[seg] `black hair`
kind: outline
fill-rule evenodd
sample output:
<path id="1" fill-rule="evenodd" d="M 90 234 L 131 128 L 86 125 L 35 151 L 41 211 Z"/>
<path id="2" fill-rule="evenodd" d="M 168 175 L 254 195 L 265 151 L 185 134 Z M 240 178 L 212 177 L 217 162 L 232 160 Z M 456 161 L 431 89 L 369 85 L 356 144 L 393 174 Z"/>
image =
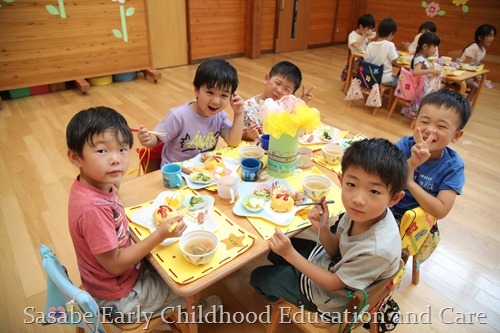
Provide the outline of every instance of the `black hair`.
<path id="1" fill-rule="evenodd" d="M 422 23 L 419 28 L 418 32 L 421 33 L 425 31 L 426 30 L 430 32 L 438 33 L 437 32 L 437 27 L 435 23 L 431 21 L 427 21 L 423 23 Z"/>
<path id="2" fill-rule="evenodd" d="M 368 13 L 363 15 L 358 18 L 358 23 L 357 28 L 359 28 L 360 24 L 363 28 L 367 27 L 372 29 L 375 27 L 376 21 L 373 15 Z"/>
<path id="3" fill-rule="evenodd" d="M 383 37 L 381 38 L 387 37 L 391 34 L 395 34 L 397 31 L 397 24 L 395 20 L 391 18 L 384 18 L 379 24 L 378 29 L 378 33 L 379 37 Z"/>
<path id="4" fill-rule="evenodd" d="M 460 122 L 458 130 L 462 130 L 466 125 L 470 117 L 471 113 L 471 107 L 469 101 L 459 93 L 451 89 L 443 89 L 438 91 L 427 94 L 422 100 L 419 110 L 419 112 L 424 105 L 432 105 L 438 108 L 443 108 L 450 109 L 457 113 L 460 118 Z"/>
<path id="5" fill-rule="evenodd" d="M 68 124 L 66 130 L 66 140 L 68 149 L 75 151 L 81 158 L 85 142 L 94 147 L 93 139 L 95 135 L 108 131 L 113 131 L 116 137 L 120 134 L 123 140 L 123 144 L 127 144 L 130 149 L 133 145 L 133 136 L 125 118 L 118 112 L 111 108 L 103 106 L 99 106 L 83 110 L 74 115 Z"/>
<path id="6" fill-rule="evenodd" d="M 395 145 L 386 139 L 380 138 L 373 138 L 353 142 L 345 151 L 342 159 L 341 166 L 343 175 L 349 167 L 357 167 L 361 168 L 367 173 L 378 176 L 388 187 L 392 196 L 405 189 L 409 171 L 407 160 L 403 152 Z"/>
<path id="7" fill-rule="evenodd" d="M 411 69 L 415 68 L 414 67 L 414 59 L 419 55 L 422 50 L 424 44 L 426 44 L 429 46 L 439 46 L 440 42 L 440 38 L 439 37 L 436 33 L 428 31 L 423 33 L 422 34 L 419 38 L 417 46 L 415 52 L 414 56 L 411 62 Z"/>
<path id="8" fill-rule="evenodd" d="M 282 75 L 286 79 L 291 81 L 294 83 L 294 87 L 293 94 L 297 91 L 301 84 L 302 79 L 302 75 L 300 69 L 294 64 L 288 61 L 282 61 L 275 64 L 271 69 L 269 73 L 269 77 L 272 77 L 276 75 Z"/>
<path id="9" fill-rule="evenodd" d="M 484 44 L 484 39 L 493 32 L 493 33 L 496 37 L 496 29 L 493 25 L 487 24 L 483 24 L 476 29 L 475 34 L 475 43 L 476 43 L 481 46 Z"/>
<path id="10" fill-rule="evenodd" d="M 235 92 L 238 86 L 238 79 L 237 70 L 230 64 L 226 60 L 218 58 L 210 59 L 203 61 L 198 67 L 193 82 L 194 88 L 200 89 L 204 84 L 208 89 L 217 88 L 222 89 L 227 88 L 231 91 L 231 95 Z"/>

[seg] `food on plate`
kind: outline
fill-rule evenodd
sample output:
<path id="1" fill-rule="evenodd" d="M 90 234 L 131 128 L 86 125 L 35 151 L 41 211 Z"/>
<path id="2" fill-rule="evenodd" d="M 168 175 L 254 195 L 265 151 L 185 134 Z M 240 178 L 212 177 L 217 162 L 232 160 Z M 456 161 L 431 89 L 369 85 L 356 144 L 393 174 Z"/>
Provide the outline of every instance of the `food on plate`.
<path id="1" fill-rule="evenodd" d="M 205 169 L 209 171 L 214 171 L 218 168 L 220 168 L 224 169 L 225 167 L 222 157 L 218 156 L 213 156 L 212 154 L 212 156 L 205 159 L 204 164 Z"/>
<path id="2" fill-rule="evenodd" d="M 251 195 L 244 197 L 242 202 L 244 207 L 250 211 L 253 212 L 257 212 L 263 209 L 266 201 L 263 197 L 259 197 L 252 195 Z"/>
<path id="3" fill-rule="evenodd" d="M 205 220 L 205 213 L 201 212 L 199 212 L 197 216 L 197 222 L 198 224 L 202 224 Z"/>
<path id="4" fill-rule="evenodd" d="M 265 200 L 269 200 L 271 197 L 271 192 L 272 190 L 270 185 L 266 184 L 260 184 L 262 185 L 258 185 L 252 192 L 255 197 L 259 197 L 264 199 Z"/>
<path id="5" fill-rule="evenodd" d="M 292 192 L 284 189 L 277 188 L 272 192 L 271 203 L 271 209 L 275 211 L 276 212 L 288 212 L 292 210 L 294 206 L 294 200 L 292 196 Z"/>
<path id="6" fill-rule="evenodd" d="M 176 209 L 180 207 L 184 199 L 184 195 L 182 193 L 176 192 L 171 192 L 171 194 L 165 198 L 165 203 L 166 205 Z"/>
<path id="7" fill-rule="evenodd" d="M 160 205 L 153 213 L 153 219 L 156 225 L 158 226 L 162 223 L 163 223 L 168 219 L 175 216 L 179 215 L 176 209 L 168 206 L 166 205 Z"/>
<path id="8" fill-rule="evenodd" d="M 208 204 L 208 200 L 207 196 L 201 195 L 203 196 L 193 196 L 189 198 L 185 204 L 189 210 L 195 210 L 200 209 L 204 207 Z"/>
<path id="9" fill-rule="evenodd" d="M 210 183 L 213 179 L 213 175 L 211 173 L 207 172 L 197 171 L 199 172 L 194 172 L 189 175 L 191 181 L 195 183 L 206 184 Z"/>
<path id="10" fill-rule="evenodd" d="M 325 141 L 329 141 L 333 140 L 333 138 L 329 132 L 325 130 L 325 131 L 322 132 L 322 139 L 327 140 Z"/>

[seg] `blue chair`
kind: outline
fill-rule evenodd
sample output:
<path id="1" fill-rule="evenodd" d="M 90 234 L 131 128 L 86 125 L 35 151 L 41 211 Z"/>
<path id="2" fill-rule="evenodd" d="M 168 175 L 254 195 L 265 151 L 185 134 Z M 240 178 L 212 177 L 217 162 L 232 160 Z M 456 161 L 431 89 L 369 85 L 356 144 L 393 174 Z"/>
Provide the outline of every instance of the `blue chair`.
<path id="1" fill-rule="evenodd" d="M 163 322 L 161 317 L 152 318 L 148 327 L 146 322 L 142 323 L 122 324 L 112 324 L 101 321 L 98 305 L 90 294 L 86 291 L 75 286 L 70 280 L 65 267 L 61 265 L 59 261 L 53 252 L 48 246 L 41 244 L 40 251 L 43 267 L 47 274 L 47 293 L 45 309 L 45 322 L 57 324 L 67 324 L 76 326 L 76 332 L 86 332 L 84 331 L 104 333 L 115 332 L 117 328 L 122 331 L 138 333 L 149 332 Z M 169 315 L 166 321 L 171 322 L 176 322 L 175 311 Z M 182 332 L 180 328 L 169 325 L 173 332 Z M 182 330 L 186 329 L 182 326 Z"/>

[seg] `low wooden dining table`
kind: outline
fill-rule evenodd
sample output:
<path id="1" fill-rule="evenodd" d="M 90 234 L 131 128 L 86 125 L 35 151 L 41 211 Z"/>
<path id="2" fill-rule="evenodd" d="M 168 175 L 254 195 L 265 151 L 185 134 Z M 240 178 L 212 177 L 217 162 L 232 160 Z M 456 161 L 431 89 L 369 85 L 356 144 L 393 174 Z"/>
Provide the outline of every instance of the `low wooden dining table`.
<path id="1" fill-rule="evenodd" d="M 466 80 L 472 78 L 479 77 L 480 79 L 478 83 L 478 88 L 475 94 L 474 98 L 471 103 L 471 109 L 473 109 L 476 103 L 483 85 L 486 79 L 486 76 L 490 71 L 486 69 L 483 69 L 479 71 L 471 71 L 465 70 L 462 74 L 458 75 L 447 75 L 443 77 L 443 83 L 447 84 L 454 83 L 459 85 L 460 89 L 459 91 L 462 96 L 468 96 L 466 92 L 467 88 Z"/>
<path id="2" fill-rule="evenodd" d="M 253 245 L 247 250 L 222 266 L 196 280 L 186 284 L 180 284 L 172 280 L 163 267 L 159 263 L 157 258 L 150 254 L 146 257 L 152 265 L 170 288 L 175 293 L 186 298 L 187 312 L 190 319 L 200 299 L 202 291 L 240 269 L 257 258 L 269 251 L 268 242 L 262 238 L 246 217 L 238 216 L 233 213 L 233 205 L 227 201 L 218 197 L 217 192 L 203 189 L 196 190 L 201 194 L 212 196 L 215 200 L 214 206 L 242 228 L 256 236 Z M 154 199 L 159 193 L 170 189 L 165 188 L 163 184 L 161 171 L 159 170 L 141 176 L 124 181 L 120 187 L 118 196 L 122 203 L 126 207 L 131 207 Z M 338 178 L 335 173 L 328 168 L 312 163 L 333 181 L 335 185 L 339 185 Z M 198 322 L 188 321 L 189 333 L 194 333 L 198 332 Z M 131 227 L 131 235 L 134 241 L 139 241 L 139 238 Z M 304 230 L 304 229 L 287 233 L 287 235 L 291 237 Z"/>

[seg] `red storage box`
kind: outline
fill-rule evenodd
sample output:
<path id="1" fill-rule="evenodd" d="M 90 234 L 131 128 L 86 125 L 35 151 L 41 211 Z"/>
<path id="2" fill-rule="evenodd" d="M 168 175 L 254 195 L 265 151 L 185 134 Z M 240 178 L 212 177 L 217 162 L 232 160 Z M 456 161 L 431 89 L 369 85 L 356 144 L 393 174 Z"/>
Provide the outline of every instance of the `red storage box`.
<path id="1" fill-rule="evenodd" d="M 31 95 L 43 94 L 48 93 L 50 92 L 49 85 L 42 85 L 38 86 L 34 86 L 29 88 Z"/>

